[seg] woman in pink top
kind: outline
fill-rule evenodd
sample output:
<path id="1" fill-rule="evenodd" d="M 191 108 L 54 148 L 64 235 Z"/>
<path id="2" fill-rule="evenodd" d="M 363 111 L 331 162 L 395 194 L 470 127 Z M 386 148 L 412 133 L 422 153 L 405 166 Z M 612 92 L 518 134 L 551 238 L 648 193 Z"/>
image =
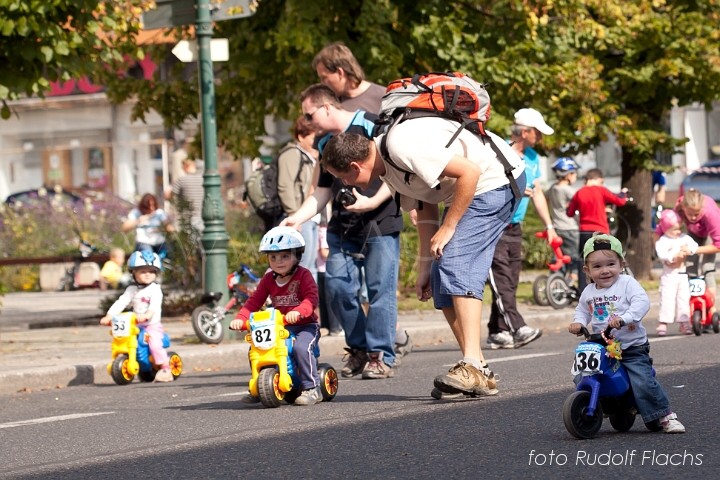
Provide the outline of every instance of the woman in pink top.
<path id="1" fill-rule="evenodd" d="M 716 261 L 716 253 L 720 252 L 720 209 L 712 198 L 701 193 L 695 189 L 691 189 L 678 199 L 675 210 L 685 224 L 690 237 L 700 245 L 695 255 L 687 256 L 687 271 L 690 277 L 707 272 L 705 278 L 707 290 L 714 296 L 717 294 L 714 270 Z M 711 314 L 715 312 L 715 306 L 711 310 Z M 702 270 L 698 269 L 702 264 Z"/>

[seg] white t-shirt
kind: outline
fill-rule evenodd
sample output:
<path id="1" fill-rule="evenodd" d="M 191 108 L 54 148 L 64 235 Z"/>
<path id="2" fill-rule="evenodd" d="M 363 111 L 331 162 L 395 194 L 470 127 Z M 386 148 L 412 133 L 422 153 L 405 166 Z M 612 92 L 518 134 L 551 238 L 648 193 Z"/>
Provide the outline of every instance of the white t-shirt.
<path id="1" fill-rule="evenodd" d="M 621 274 L 613 285 L 607 288 L 598 288 L 596 284 L 592 283 L 585 288 L 580 298 L 574 314 L 574 322 L 582 324 L 586 326 L 590 325 L 593 333 L 601 333 L 607 328 L 610 317 L 614 315 L 620 316 L 626 325 L 619 329 L 614 331 L 615 338 L 621 342 L 621 348 L 625 349 L 630 346 L 641 345 L 647 342 L 647 333 L 641 321 L 650 309 L 650 303 L 648 295 L 639 283 L 631 276 Z"/>
<path id="2" fill-rule="evenodd" d="M 665 262 L 673 262 L 683 246 L 687 247 L 692 255 L 698 250 L 698 244 L 689 236 L 683 233 L 678 238 L 671 238 L 663 235 L 656 241 L 655 248 L 658 258 L 663 264 L 663 274 L 681 273 L 685 272 L 685 267 L 684 263 L 676 268 L 669 267 Z"/>
<path id="3" fill-rule="evenodd" d="M 123 312 L 128 305 L 131 305 L 132 311 L 136 314 L 143 314 L 152 311 L 153 315 L 149 321 L 145 322 L 138 322 L 139 325 L 157 324 L 161 322 L 161 315 L 163 295 L 160 285 L 154 282 L 141 288 L 137 285 L 129 285 L 124 292 L 109 309 L 107 314 L 113 316 Z"/>
<path id="4" fill-rule="evenodd" d="M 156 209 L 151 215 L 149 219 L 146 223 L 138 224 L 136 228 L 136 243 L 141 243 L 151 245 L 162 245 L 165 241 L 165 236 L 163 228 L 164 224 L 168 222 L 168 215 L 161 209 Z M 128 215 L 128 218 L 132 220 L 138 220 L 142 215 L 138 209 L 134 208 Z"/>
<path id="5" fill-rule="evenodd" d="M 457 122 L 437 117 L 425 117 L 405 121 L 394 126 L 387 135 L 387 149 L 393 163 L 403 169 L 415 173 L 410 175 L 407 184 L 405 172 L 396 169 L 386 161 L 386 173 L 382 178 L 392 190 L 400 193 L 404 210 L 415 208 L 417 202 L 409 203 L 408 198 L 434 204 L 442 203 L 451 204 L 454 195 L 456 179 L 442 176 L 442 172 L 455 155 L 462 156 L 477 164 L 481 170 L 475 194 L 476 195 L 496 189 L 509 183 L 502 164 L 489 144 L 464 128 L 448 148 L 445 147 L 460 126 Z M 516 179 L 523 173 L 525 166 L 523 161 L 505 141 L 491 132 L 487 132 L 513 168 L 513 175 Z M 374 140 L 379 147 L 383 136 L 379 136 Z"/>

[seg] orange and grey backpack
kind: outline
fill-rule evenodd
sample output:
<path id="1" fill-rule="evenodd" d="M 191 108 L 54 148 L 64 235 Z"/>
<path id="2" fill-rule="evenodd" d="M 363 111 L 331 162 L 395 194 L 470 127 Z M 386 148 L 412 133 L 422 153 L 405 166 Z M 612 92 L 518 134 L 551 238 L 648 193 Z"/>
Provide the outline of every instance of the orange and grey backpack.
<path id="1" fill-rule="evenodd" d="M 392 167 L 405 173 L 405 183 L 413 173 L 399 167 L 391 160 L 386 147 L 387 134 L 394 125 L 410 119 L 436 116 L 459 122 L 459 128 L 447 144 L 446 148 L 451 145 L 464 128 L 477 135 L 483 143 L 488 142 L 502 164 L 514 194 L 518 200 L 522 196 L 512 172 L 513 168 L 499 149 L 485 131 L 485 125 L 490 115 L 490 97 L 484 85 L 474 80 L 467 75 L 459 72 L 415 74 L 412 78 L 404 78 L 393 81 L 387 87 L 381 103 L 380 128 L 378 134 L 384 133 L 380 147 L 383 157 Z"/>

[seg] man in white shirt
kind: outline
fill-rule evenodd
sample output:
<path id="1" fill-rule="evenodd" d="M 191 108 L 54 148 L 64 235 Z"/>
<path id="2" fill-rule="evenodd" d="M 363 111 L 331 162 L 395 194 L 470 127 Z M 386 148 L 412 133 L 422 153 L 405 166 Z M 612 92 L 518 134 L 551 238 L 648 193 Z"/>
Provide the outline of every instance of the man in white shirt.
<path id="1" fill-rule="evenodd" d="M 480 322 L 484 286 L 491 263 L 495 246 L 518 203 L 504 169 L 489 142 L 493 142 L 512 166 L 512 174 L 521 192 L 525 186 L 524 163 L 502 139 L 491 133 L 483 140 L 464 128 L 447 148 L 448 142 L 458 130 L 459 123 L 437 117 L 426 117 L 408 120 L 395 125 L 388 133 L 372 140 L 357 135 L 342 133 L 330 140 L 325 148 L 322 164 L 327 170 L 348 185 L 364 186 L 379 176 L 399 197 L 404 210 L 418 209 L 417 224 L 420 240 L 420 248 L 416 292 L 421 302 L 433 298 L 435 307 L 442 310 L 459 344 L 463 358 L 445 374 L 435 378 L 434 387 L 444 394 L 494 395 L 498 393 L 496 379 L 484 359 L 480 345 Z M 384 135 L 388 158 L 384 159 L 381 153 Z M 442 220 L 438 214 L 441 202 L 445 205 Z"/>

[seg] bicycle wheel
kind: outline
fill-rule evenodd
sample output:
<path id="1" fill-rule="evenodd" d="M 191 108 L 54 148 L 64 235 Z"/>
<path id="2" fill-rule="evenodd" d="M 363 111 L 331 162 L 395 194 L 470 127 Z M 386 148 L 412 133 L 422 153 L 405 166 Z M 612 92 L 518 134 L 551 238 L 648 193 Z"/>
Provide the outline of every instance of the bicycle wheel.
<path id="1" fill-rule="evenodd" d="M 547 282 L 548 276 L 544 274 L 537 276 L 533 283 L 533 298 L 536 304 L 543 306 L 548 306 L 548 301 L 546 291 Z"/>
<path id="2" fill-rule="evenodd" d="M 550 275 L 547 280 L 546 294 L 549 305 L 556 309 L 561 309 L 569 305 L 571 302 L 570 286 L 568 285 L 564 275 L 556 272 Z"/>

